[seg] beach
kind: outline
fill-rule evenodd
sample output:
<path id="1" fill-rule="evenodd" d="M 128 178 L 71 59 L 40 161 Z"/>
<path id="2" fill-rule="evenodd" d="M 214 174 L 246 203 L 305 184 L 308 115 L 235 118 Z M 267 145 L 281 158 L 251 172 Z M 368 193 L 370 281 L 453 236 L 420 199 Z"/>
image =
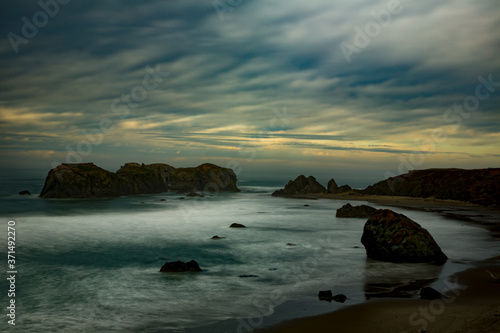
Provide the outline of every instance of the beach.
<path id="1" fill-rule="evenodd" d="M 338 311 L 318 316 L 288 321 L 278 325 L 255 331 L 259 333 L 302 332 L 384 333 L 437 332 L 441 333 L 476 332 L 500 332 L 500 280 L 496 281 L 491 277 L 490 272 L 495 277 L 500 277 L 500 256 L 474 262 L 472 268 L 449 277 L 450 287 L 439 291 L 447 297 L 438 300 L 390 298 L 369 300 L 361 304 L 346 306 Z M 320 194 L 308 196 L 314 198 L 360 201 L 366 201 L 387 206 L 436 212 L 450 218 L 481 225 L 489 229 L 493 237 L 498 237 L 500 229 L 500 214 L 498 210 L 457 201 L 428 198 L 418 198 L 344 194 Z"/>

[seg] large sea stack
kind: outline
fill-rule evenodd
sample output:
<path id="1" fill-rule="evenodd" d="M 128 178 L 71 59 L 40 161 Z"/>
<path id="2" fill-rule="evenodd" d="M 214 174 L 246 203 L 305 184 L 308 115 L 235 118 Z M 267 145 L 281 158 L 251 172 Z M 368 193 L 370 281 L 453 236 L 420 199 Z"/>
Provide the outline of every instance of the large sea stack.
<path id="1" fill-rule="evenodd" d="M 166 164 L 152 164 L 148 165 L 135 163 L 128 163 L 123 166 L 115 173 L 103 169 L 92 163 L 78 163 L 74 164 L 64 163 L 49 171 L 45 184 L 39 197 L 48 198 L 100 198 L 139 194 L 151 194 L 171 191 L 180 192 L 208 192 L 212 193 L 223 192 L 238 192 L 239 190 L 236 185 L 237 180 L 234 172 L 230 169 L 211 164 L 205 164 L 192 168 L 175 168 Z"/>
<path id="2" fill-rule="evenodd" d="M 366 189 L 359 192 L 364 194 L 402 196 L 444 199 L 458 200 L 486 206 L 493 206 L 500 207 L 500 168 L 491 168 L 487 169 L 476 169 L 472 170 L 456 169 L 436 169 L 416 170 L 394 177 L 386 179 L 366 188 Z"/>
<path id="3" fill-rule="evenodd" d="M 427 230 L 423 228 L 418 224 L 404 215 L 396 213 L 388 209 L 379 209 L 368 220 L 365 225 L 361 241 L 365 247 L 366 251 L 368 257 L 376 260 L 392 262 L 433 262 L 441 264 L 447 261 L 447 257 Z"/>

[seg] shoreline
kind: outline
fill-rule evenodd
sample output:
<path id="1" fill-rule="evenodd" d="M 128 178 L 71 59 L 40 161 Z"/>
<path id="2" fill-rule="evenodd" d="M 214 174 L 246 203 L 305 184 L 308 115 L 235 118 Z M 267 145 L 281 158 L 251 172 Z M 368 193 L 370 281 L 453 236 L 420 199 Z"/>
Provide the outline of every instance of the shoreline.
<path id="1" fill-rule="evenodd" d="M 288 320 L 278 324 L 257 329 L 253 332 L 258 333 L 330 332 L 334 330 L 349 333 L 406 333 L 419 331 L 448 333 L 469 332 L 500 332 L 500 283 L 492 283 L 488 270 L 496 277 L 500 277 L 500 256 L 473 262 L 473 267 L 454 274 L 446 280 L 456 282 L 455 287 L 438 290 L 450 298 L 432 301 L 417 299 L 391 298 L 368 300 L 359 304 L 350 305 L 335 311 L 316 316 Z M 345 193 L 341 194 L 311 194 L 301 198 L 349 201 L 364 201 L 380 205 L 438 213 L 448 218 L 478 224 L 488 229 L 493 238 L 500 238 L 500 210 L 459 201 L 428 198 L 365 195 Z"/>

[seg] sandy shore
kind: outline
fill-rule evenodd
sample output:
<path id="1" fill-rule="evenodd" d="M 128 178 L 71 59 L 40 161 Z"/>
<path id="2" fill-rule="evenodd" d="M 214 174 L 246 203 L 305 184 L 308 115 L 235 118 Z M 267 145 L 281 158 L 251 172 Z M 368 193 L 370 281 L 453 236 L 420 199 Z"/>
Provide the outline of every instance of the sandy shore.
<path id="1" fill-rule="evenodd" d="M 330 332 L 355 333 L 408 333 L 413 332 L 442 333 L 495 333 L 500 332 L 500 282 L 493 282 L 488 271 L 500 278 L 500 257 L 476 263 L 474 268 L 449 278 L 460 286 L 452 290 L 439 290 L 449 297 L 441 300 L 399 299 L 380 299 L 368 301 L 362 304 L 346 307 L 335 312 L 315 317 L 292 320 L 276 326 L 254 331 L 258 333 Z M 488 228 L 494 237 L 500 237 L 500 211 L 463 202 L 428 198 L 419 198 L 363 195 L 352 194 L 327 194 L 307 195 L 312 199 L 332 199 L 350 201 L 365 201 L 380 205 L 435 212 L 447 217 L 480 224 Z"/>
<path id="2" fill-rule="evenodd" d="M 315 317 L 293 320 L 274 327 L 254 331 L 258 333 L 334 332 L 351 333 L 403 333 L 418 332 L 422 329 L 429 333 L 495 333 L 500 332 L 500 283 L 495 283 L 490 280 L 490 276 L 487 270 L 500 277 L 500 261 L 498 257 L 497 259 L 482 263 L 478 263 L 478 267 L 458 274 L 452 279 L 460 284 L 458 289 L 446 291 L 449 298 L 434 301 L 415 299 L 388 299 L 371 301 L 358 305 L 350 306 L 335 312 Z"/>

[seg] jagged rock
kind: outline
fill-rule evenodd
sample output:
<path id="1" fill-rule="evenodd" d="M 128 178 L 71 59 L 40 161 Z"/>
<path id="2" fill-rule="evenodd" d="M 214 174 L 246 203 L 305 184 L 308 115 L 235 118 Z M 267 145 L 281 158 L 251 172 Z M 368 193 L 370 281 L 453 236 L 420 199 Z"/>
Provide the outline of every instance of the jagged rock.
<path id="1" fill-rule="evenodd" d="M 160 272 L 200 272 L 202 271 L 198 264 L 195 260 L 192 260 L 186 263 L 181 261 L 171 262 L 167 262 L 161 267 Z"/>
<path id="2" fill-rule="evenodd" d="M 366 251 L 368 257 L 376 260 L 394 262 L 434 262 L 442 264 L 447 260 L 447 256 L 443 252 L 427 230 L 404 215 L 396 213 L 387 209 L 379 209 L 368 220 L 365 225 L 361 241 L 365 247 Z"/>
<path id="3" fill-rule="evenodd" d="M 229 226 L 232 228 L 246 228 L 246 226 L 242 224 L 237 223 L 233 223 Z"/>
<path id="4" fill-rule="evenodd" d="M 301 175 L 294 180 L 290 180 L 284 189 L 277 190 L 271 195 L 276 196 L 292 196 L 311 193 L 326 193 L 326 188 L 317 182 L 313 176 L 306 177 L 303 175 Z"/>
<path id="5" fill-rule="evenodd" d="M 351 187 L 347 185 L 343 185 L 339 187 L 336 183 L 334 179 L 333 178 L 328 182 L 327 187 L 327 193 L 337 194 L 342 193 L 344 193 L 349 191 L 352 189 Z"/>
<path id="6" fill-rule="evenodd" d="M 447 199 L 470 202 L 476 204 L 487 206 L 495 206 L 500 207 L 500 168 L 466 170 L 460 169 L 437 169 L 415 170 L 409 172 L 395 177 L 391 177 L 368 187 L 360 192 L 364 194 L 419 197 L 425 198 L 432 197 L 439 199 Z"/>
<path id="7" fill-rule="evenodd" d="M 348 203 L 336 210 L 336 217 L 359 218 L 367 218 L 377 211 L 378 210 L 374 208 L 366 205 L 354 206 L 353 206 L 349 203 Z"/>
<path id="8" fill-rule="evenodd" d="M 318 296 L 319 300 L 325 300 L 330 302 L 332 300 L 333 296 L 332 291 L 330 290 L 327 290 L 323 291 L 319 291 Z"/>
<path id="9" fill-rule="evenodd" d="M 32 196 L 31 195 L 30 191 L 26 190 L 24 190 L 18 193 L 20 195 Z"/>
<path id="10" fill-rule="evenodd" d="M 112 197 L 139 194 L 150 194 L 175 191 L 193 192 L 197 191 L 216 192 L 235 192 L 239 191 L 236 185 L 236 174 L 230 169 L 224 168 L 211 164 L 203 164 L 195 168 L 175 168 L 166 164 L 152 164 L 148 165 L 135 163 L 128 163 L 123 166 L 115 173 L 107 171 L 91 163 L 80 163 L 72 164 L 64 163 L 49 171 L 45 184 L 40 196 L 46 198 L 89 198 Z"/>
<path id="11" fill-rule="evenodd" d="M 444 297 L 441 293 L 434 289 L 430 287 L 424 287 L 420 292 L 420 298 L 422 299 L 431 300 L 440 299 Z"/>

